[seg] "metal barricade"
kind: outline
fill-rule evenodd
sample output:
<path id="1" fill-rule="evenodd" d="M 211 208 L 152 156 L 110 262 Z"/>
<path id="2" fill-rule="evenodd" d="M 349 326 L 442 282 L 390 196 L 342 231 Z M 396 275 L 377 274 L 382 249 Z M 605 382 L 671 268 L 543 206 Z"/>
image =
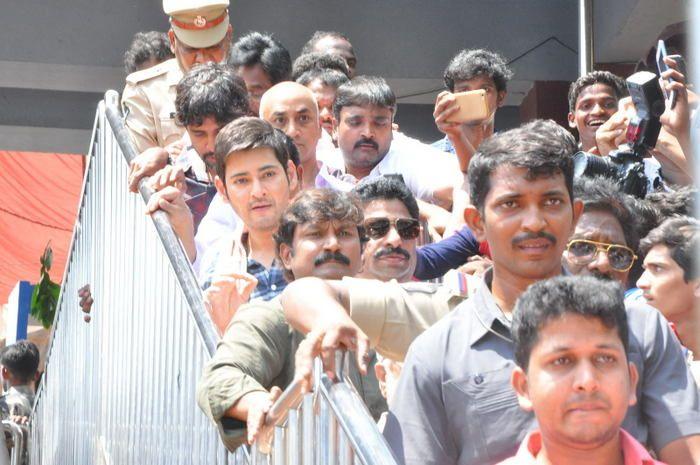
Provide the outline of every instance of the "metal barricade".
<path id="1" fill-rule="evenodd" d="M 2 441 L 5 441 L 5 434 L 9 435 L 12 440 L 12 446 L 11 450 L 8 450 L 8 455 L 3 454 L 0 458 L 0 463 L 7 463 L 11 465 L 21 465 L 23 462 L 28 434 L 28 429 L 24 426 L 16 423 L 10 420 L 2 420 L 2 428 L 3 434 Z M 5 447 L 3 444 L 1 447 Z"/>
<path id="2" fill-rule="evenodd" d="M 323 371 L 318 359 L 315 364 L 314 392 L 302 395 L 300 382 L 296 381 L 289 386 L 271 408 L 265 425 L 259 435 L 259 439 L 251 448 L 251 465 L 397 465 L 393 455 L 361 398 L 346 375 L 348 366 L 345 354 L 337 354 L 335 380 L 331 380 Z"/>
<path id="3" fill-rule="evenodd" d="M 142 183 L 139 197 L 127 191 L 127 167 L 134 154 L 120 116 L 117 92 L 109 91 L 99 106 L 93 131 L 79 212 L 48 350 L 46 369 L 37 395 L 31 423 L 30 459 L 32 464 L 182 464 L 245 463 L 245 455 L 230 455 L 222 445 L 215 427 L 197 407 L 194 390 L 204 364 L 215 350 L 216 334 L 203 305 L 201 292 L 185 255 L 163 212 L 150 218 L 144 214 L 144 201 L 151 193 Z M 78 289 L 86 283 L 90 284 L 94 301 L 89 324 L 84 322 L 77 295 Z"/>
<path id="4" fill-rule="evenodd" d="M 91 464 L 221 464 L 248 465 L 261 463 L 309 465 L 391 465 L 395 463 L 368 410 L 348 379 L 339 371 L 337 383 L 319 374 L 313 393 L 302 397 L 297 383 L 289 387 L 273 409 L 282 420 L 275 422 L 272 456 L 260 453 L 256 444 L 249 456 L 247 446 L 229 454 L 219 439 L 217 429 L 198 408 L 195 398 L 196 384 L 206 360 L 214 353 L 218 337 L 202 301 L 202 294 L 187 258 L 163 211 L 146 217 L 143 206 L 152 193 L 143 181 L 138 188 L 142 198 L 127 192 L 127 166 L 135 155 L 119 112 L 117 92 L 108 91 L 99 106 L 92 135 L 78 215 L 48 350 L 45 372 L 37 394 L 31 420 L 29 456 L 31 465 Z M 90 283 L 93 302 L 90 322 L 85 322 L 78 304 L 78 288 Z"/>

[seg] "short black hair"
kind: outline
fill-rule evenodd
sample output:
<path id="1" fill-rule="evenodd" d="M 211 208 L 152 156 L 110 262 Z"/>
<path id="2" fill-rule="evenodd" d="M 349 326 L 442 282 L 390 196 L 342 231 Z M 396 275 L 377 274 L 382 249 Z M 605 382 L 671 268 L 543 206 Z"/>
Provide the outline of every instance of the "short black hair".
<path id="1" fill-rule="evenodd" d="M 281 129 L 275 128 L 275 130 L 279 132 L 283 137 L 285 141 L 286 148 L 288 155 L 288 159 L 291 160 L 295 167 L 298 167 L 300 164 L 300 155 L 297 147 L 294 142 L 292 138 L 286 135 Z"/>
<path id="2" fill-rule="evenodd" d="M 375 200 L 397 200 L 401 201 L 408 211 L 410 216 L 415 219 L 419 219 L 419 210 L 416 199 L 406 185 L 402 180 L 390 175 L 391 176 L 380 176 L 373 178 L 366 178 L 356 185 L 353 190 L 360 198 L 364 206 Z"/>
<path id="3" fill-rule="evenodd" d="M 616 101 L 628 95 L 627 88 L 623 79 L 613 73 L 606 71 L 592 71 L 585 75 L 580 77 L 570 85 L 568 95 L 569 111 L 573 113 L 579 96 L 584 89 L 595 84 L 603 84 L 609 86 L 613 91 Z"/>
<path id="4" fill-rule="evenodd" d="M 328 53 L 311 52 L 301 55 L 294 61 L 292 69 L 292 80 L 297 81 L 302 74 L 312 70 L 319 70 L 330 69 L 335 70 L 343 74 L 349 79 L 349 70 L 346 62 L 342 57 Z"/>
<path id="5" fill-rule="evenodd" d="M 271 34 L 254 31 L 243 36 L 236 41 L 231 48 L 230 57 L 230 62 L 235 68 L 260 64 L 273 85 L 280 82 L 290 80 L 291 74 L 291 58 L 287 49 Z"/>
<path id="6" fill-rule="evenodd" d="M 660 245 L 664 245 L 669 249 L 669 253 L 671 257 L 679 266 L 683 271 L 683 276 L 686 283 L 698 276 L 698 271 L 694 266 L 694 261 L 700 251 L 700 221 L 694 218 L 686 216 L 674 217 L 665 220 L 656 228 L 651 231 L 640 243 L 640 250 L 645 256 L 653 246 Z"/>
<path id="7" fill-rule="evenodd" d="M 346 75 L 334 69 L 312 69 L 303 73 L 295 82 L 308 87 L 313 82 L 317 80 L 323 85 L 332 87 L 337 90 L 342 85 L 346 83 L 350 80 Z"/>
<path id="8" fill-rule="evenodd" d="M 335 31 L 316 31 L 307 42 L 306 42 L 301 51 L 301 55 L 307 54 L 315 51 L 315 47 L 318 42 L 327 37 L 332 37 L 338 39 L 343 40 L 351 44 L 347 36 L 339 32 Z M 354 55 L 354 49 L 353 52 Z"/>
<path id="9" fill-rule="evenodd" d="M 216 63 L 207 63 L 193 67 L 181 80 L 177 85 L 175 105 L 178 123 L 185 126 L 200 125 L 206 117 L 212 117 L 221 125 L 225 125 L 239 117 L 247 115 L 249 111 L 248 96 L 245 84 L 236 74 L 230 66 Z"/>
<path id="10" fill-rule="evenodd" d="M 689 185 L 687 186 L 677 187 L 668 191 L 657 191 L 651 192 L 645 196 L 644 201 L 653 206 L 659 212 L 659 223 L 668 218 L 675 216 L 693 216 L 698 191 L 696 187 Z"/>
<path id="11" fill-rule="evenodd" d="M 40 358 L 39 352 L 37 346 L 33 343 L 26 340 L 22 340 L 4 348 L 0 356 L 0 362 L 21 384 L 27 384 L 33 381 L 38 369 Z"/>
<path id="12" fill-rule="evenodd" d="M 333 106 L 333 112 L 337 121 L 340 121 L 340 115 L 342 108 L 350 106 L 362 106 L 373 105 L 390 109 L 394 115 L 396 111 L 396 99 L 395 95 L 385 80 L 381 77 L 365 76 L 357 76 L 348 82 L 342 85 L 338 88 L 335 100 Z"/>
<path id="13" fill-rule="evenodd" d="M 485 200 L 491 188 L 491 174 L 501 166 L 507 165 L 528 170 L 528 179 L 553 176 L 559 172 L 563 175 L 570 198 L 574 200 L 573 187 L 573 154 L 576 150 L 576 142 L 571 134 L 552 120 L 534 120 L 516 128 L 498 133 L 485 140 L 479 147 L 477 153 L 472 157 L 468 169 L 468 179 L 471 203 L 483 214 Z"/>
<path id="14" fill-rule="evenodd" d="M 134 35 L 131 43 L 124 55 L 124 64 L 127 75 L 142 69 L 143 64 L 153 58 L 158 63 L 160 63 L 174 57 L 167 34 L 159 31 L 149 31 L 145 32 L 138 32 Z"/>
<path id="15" fill-rule="evenodd" d="M 637 224 L 636 211 L 631 203 L 631 196 L 622 192 L 616 182 L 606 177 L 580 177 L 574 181 L 574 197 L 583 202 L 583 212 L 597 211 L 610 214 L 618 221 L 624 234 L 627 247 L 636 251 L 639 244 L 639 233 Z"/>
<path id="16" fill-rule="evenodd" d="M 456 81 L 463 81 L 472 79 L 480 75 L 485 75 L 490 77 L 494 82 L 498 92 L 507 90 L 507 83 L 511 78 L 513 74 L 503 56 L 495 52 L 484 49 L 464 49 L 458 53 L 452 58 L 444 72 L 443 76 L 446 87 L 453 93 Z"/>
<path id="17" fill-rule="evenodd" d="M 263 147 L 267 147 L 273 150 L 286 175 L 289 158 L 289 151 L 285 134 L 276 129 L 267 122 L 257 117 L 241 117 L 224 126 L 217 136 L 215 146 L 216 174 L 226 186 L 225 174 L 226 160 L 234 153 Z"/>
<path id="18" fill-rule="evenodd" d="M 562 276 L 536 282 L 529 287 L 517 300 L 513 313 L 512 331 L 516 364 L 524 370 L 528 369 L 531 351 L 538 342 L 540 332 L 546 324 L 567 314 L 574 314 L 598 320 L 607 328 L 616 329 L 626 354 L 628 353 L 628 337 L 629 331 L 622 287 L 617 283 L 586 276 Z"/>
<path id="19" fill-rule="evenodd" d="M 309 223 L 316 223 L 332 221 L 348 221 L 357 225 L 360 241 L 364 236 L 362 223 L 364 217 L 362 207 L 359 199 L 356 194 L 328 189 L 307 189 L 300 192 L 283 212 L 278 229 L 274 236 L 276 251 L 278 258 L 281 244 L 285 244 L 292 248 L 295 229 L 299 225 Z M 284 269 L 284 275 L 289 283 L 295 278 L 290 270 Z"/>

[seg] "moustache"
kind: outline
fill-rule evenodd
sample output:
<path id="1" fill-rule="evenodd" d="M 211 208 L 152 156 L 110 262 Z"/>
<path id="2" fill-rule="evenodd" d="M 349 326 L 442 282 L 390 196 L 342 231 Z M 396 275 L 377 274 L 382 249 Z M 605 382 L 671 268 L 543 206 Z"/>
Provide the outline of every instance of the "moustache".
<path id="1" fill-rule="evenodd" d="M 381 249 L 374 254 L 374 257 L 378 259 L 386 255 L 397 254 L 401 255 L 408 260 L 410 259 L 410 254 L 404 249 L 400 247 L 387 247 L 382 249 Z"/>
<path id="2" fill-rule="evenodd" d="M 592 276 L 598 279 L 606 281 L 613 281 L 614 279 L 612 275 L 603 273 L 597 270 L 592 270 L 591 273 Z"/>
<path id="3" fill-rule="evenodd" d="M 370 139 L 362 138 L 355 143 L 354 148 L 359 148 L 360 145 L 370 145 L 376 150 L 378 150 L 378 145 L 375 141 Z"/>
<path id="4" fill-rule="evenodd" d="M 536 233 L 525 233 L 517 236 L 512 239 L 512 245 L 516 246 L 523 242 L 527 240 L 538 239 L 545 239 L 549 241 L 554 245 L 555 245 L 557 241 L 555 237 L 552 235 L 543 231 Z"/>
<path id="5" fill-rule="evenodd" d="M 324 252 L 318 256 L 314 260 L 314 266 L 317 267 L 321 265 L 330 261 L 335 261 L 347 266 L 350 266 L 350 259 L 341 253 L 336 251 L 337 252 Z"/>

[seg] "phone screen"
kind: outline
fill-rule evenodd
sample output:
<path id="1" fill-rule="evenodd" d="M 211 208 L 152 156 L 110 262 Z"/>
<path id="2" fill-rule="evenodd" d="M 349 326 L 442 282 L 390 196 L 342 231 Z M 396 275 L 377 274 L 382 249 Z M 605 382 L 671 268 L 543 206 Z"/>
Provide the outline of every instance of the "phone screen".
<path id="1" fill-rule="evenodd" d="M 667 52 L 664 40 L 659 40 L 657 46 L 656 56 L 657 68 L 660 76 L 663 72 L 669 69 L 669 66 L 664 62 L 664 58 L 667 57 Z M 662 85 L 662 90 L 666 99 L 670 102 L 670 106 L 672 109 L 675 105 L 676 97 L 676 93 L 672 91 L 669 95 Z M 670 82 L 673 82 L 673 79 L 669 79 Z"/>

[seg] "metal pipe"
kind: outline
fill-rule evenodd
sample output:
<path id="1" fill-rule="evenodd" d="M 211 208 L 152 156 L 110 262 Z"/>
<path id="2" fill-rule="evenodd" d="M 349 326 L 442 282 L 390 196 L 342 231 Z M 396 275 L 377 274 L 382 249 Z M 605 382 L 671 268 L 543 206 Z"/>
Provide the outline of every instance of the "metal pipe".
<path id="1" fill-rule="evenodd" d="M 200 334 L 209 355 L 213 356 L 219 339 L 212 321 L 204 305 L 202 293 L 191 267 L 189 260 L 181 246 L 180 242 L 170 225 L 167 214 L 162 211 L 156 211 L 151 217 L 183 291 Z M 110 90 L 105 93 L 105 113 L 118 144 L 127 162 L 130 163 L 137 155 L 123 121 L 119 104 L 119 95 L 116 91 Z M 146 204 L 154 192 L 147 186 L 146 179 L 142 179 L 139 184 L 138 189 Z"/>
<path id="2" fill-rule="evenodd" d="M 593 46 L 594 42 L 593 35 L 593 0 L 579 0 L 578 7 L 579 55 L 579 76 L 584 76 L 593 70 L 594 58 L 594 51 Z"/>
<path id="3" fill-rule="evenodd" d="M 22 428 L 15 422 L 8 420 L 3 420 L 2 422 L 3 430 L 11 434 L 13 441 L 13 447 L 10 456 L 10 461 L 11 465 L 21 465 L 24 451 L 24 437 Z"/>

